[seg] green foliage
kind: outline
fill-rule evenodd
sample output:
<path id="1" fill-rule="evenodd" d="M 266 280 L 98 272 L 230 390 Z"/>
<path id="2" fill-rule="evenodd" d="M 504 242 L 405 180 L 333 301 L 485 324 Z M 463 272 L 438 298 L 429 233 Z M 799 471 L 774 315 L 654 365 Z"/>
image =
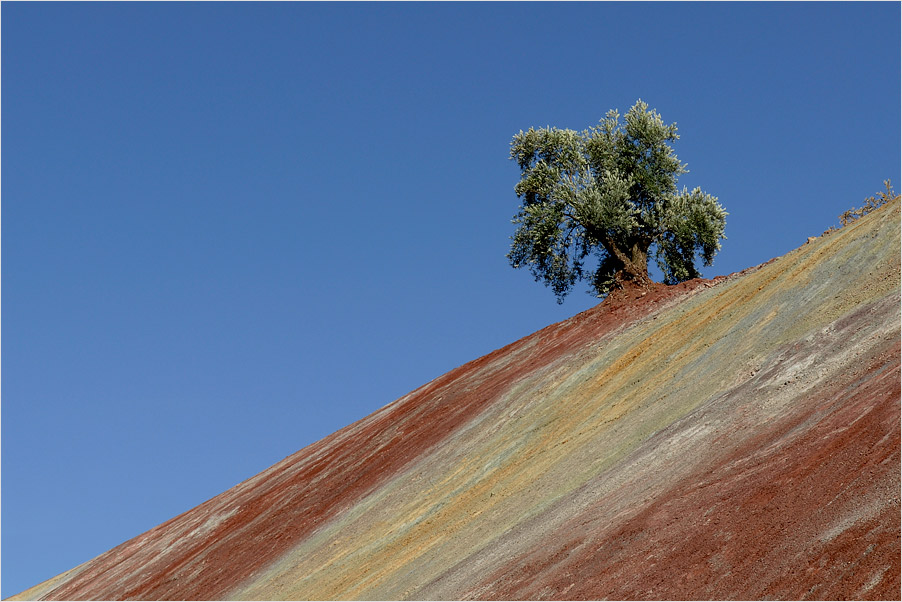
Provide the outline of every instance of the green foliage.
<path id="1" fill-rule="evenodd" d="M 696 255 L 710 265 L 723 237 L 726 213 L 715 198 L 698 190 L 677 192 L 677 178 L 687 171 L 669 144 L 678 139 L 676 124 L 665 125 L 659 114 L 640 99 L 621 120 L 618 111 L 610 110 L 597 126 L 580 132 L 549 127 L 519 132 L 511 141 L 511 158 L 517 162 L 522 174 L 514 190 L 522 203 L 513 222 L 517 227 L 508 257 L 513 268 L 527 267 L 537 280 L 552 288 L 560 304 L 578 280 L 587 280 L 599 297 L 628 282 L 641 285 L 649 283 L 647 268 L 649 252 L 652 248 L 669 285 L 699 276 L 695 263 Z M 590 255 L 595 259 L 594 268 L 585 267 Z"/>
<path id="2" fill-rule="evenodd" d="M 876 197 L 872 196 L 865 199 L 863 207 L 850 209 L 839 216 L 839 221 L 843 227 L 889 202 L 899 199 L 900 195 L 896 194 L 893 189 L 890 179 L 884 180 L 885 191 L 879 192 Z"/>

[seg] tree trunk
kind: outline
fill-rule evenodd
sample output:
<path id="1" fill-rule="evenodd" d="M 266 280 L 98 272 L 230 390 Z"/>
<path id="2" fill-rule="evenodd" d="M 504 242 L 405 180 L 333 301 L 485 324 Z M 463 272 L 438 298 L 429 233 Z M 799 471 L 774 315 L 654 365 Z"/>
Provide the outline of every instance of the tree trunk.
<path id="1" fill-rule="evenodd" d="M 608 239 L 604 245 L 609 254 L 619 266 L 615 273 L 615 287 L 622 288 L 629 286 L 648 287 L 653 283 L 648 275 L 648 249 L 651 243 L 647 244 L 642 241 L 633 241 L 632 244 L 621 246 Z"/>

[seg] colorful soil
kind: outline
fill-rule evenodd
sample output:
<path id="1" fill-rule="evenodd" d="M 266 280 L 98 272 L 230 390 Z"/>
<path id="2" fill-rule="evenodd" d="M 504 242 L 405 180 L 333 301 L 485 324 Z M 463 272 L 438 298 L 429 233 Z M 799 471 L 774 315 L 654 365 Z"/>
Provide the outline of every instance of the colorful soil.
<path id="1" fill-rule="evenodd" d="M 304 449 L 238 486 L 70 571 L 22 593 L 15 599 L 809 599 L 900 599 L 900 210 L 897 202 L 767 264 L 728 277 L 623 292 L 572 319 L 547 328 L 444 375 L 369 416 Z"/>

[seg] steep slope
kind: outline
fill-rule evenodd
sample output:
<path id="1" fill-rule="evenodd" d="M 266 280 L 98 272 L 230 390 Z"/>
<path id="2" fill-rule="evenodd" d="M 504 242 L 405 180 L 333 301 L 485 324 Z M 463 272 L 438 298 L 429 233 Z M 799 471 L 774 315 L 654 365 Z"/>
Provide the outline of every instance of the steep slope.
<path id="1" fill-rule="evenodd" d="M 767 264 L 730 277 L 658 288 L 639 298 L 616 298 L 452 371 L 365 418 L 298 452 L 244 483 L 70 571 L 20 594 L 19 599 L 218 598 L 294 599 L 771 598 L 900 598 L 900 208 L 896 203 Z"/>

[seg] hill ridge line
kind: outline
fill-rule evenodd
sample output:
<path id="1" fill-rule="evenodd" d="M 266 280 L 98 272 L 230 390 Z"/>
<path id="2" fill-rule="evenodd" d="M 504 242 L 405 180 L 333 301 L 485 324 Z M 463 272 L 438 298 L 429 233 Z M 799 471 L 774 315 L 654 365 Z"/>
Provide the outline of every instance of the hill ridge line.
<path id="1" fill-rule="evenodd" d="M 238 599 L 701 598 L 899 597 L 899 206 L 897 202 L 769 261 L 726 276 L 612 295 L 602 303 L 455 368 L 200 505 L 15 598 L 78 599 Z"/>

